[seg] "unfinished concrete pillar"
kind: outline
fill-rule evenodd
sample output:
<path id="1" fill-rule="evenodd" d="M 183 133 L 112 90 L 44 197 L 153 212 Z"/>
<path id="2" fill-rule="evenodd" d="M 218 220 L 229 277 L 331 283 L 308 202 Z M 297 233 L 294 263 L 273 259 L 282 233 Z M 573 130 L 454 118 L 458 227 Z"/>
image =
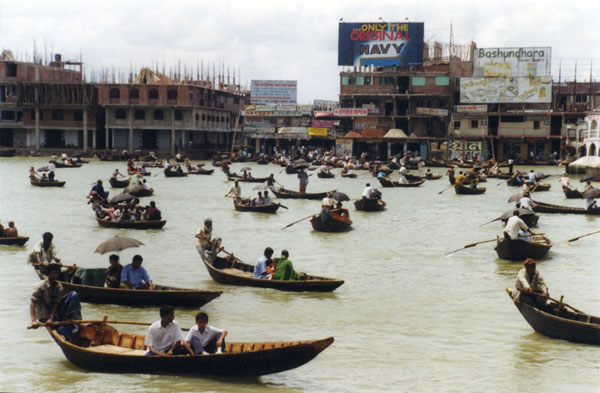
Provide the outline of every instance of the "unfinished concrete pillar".
<path id="1" fill-rule="evenodd" d="M 86 152 L 88 148 L 88 137 L 87 118 L 87 110 L 84 106 L 83 113 L 83 151 Z"/>
<path id="2" fill-rule="evenodd" d="M 39 107 L 35 107 L 35 142 L 36 150 L 40 150 L 40 116 Z"/>
<path id="3" fill-rule="evenodd" d="M 109 124 L 109 111 L 107 106 L 105 109 L 105 145 L 106 149 L 109 149 L 110 148 L 109 143 L 109 129 L 110 131 Z"/>
<path id="4" fill-rule="evenodd" d="M 129 116 L 128 114 L 129 120 L 129 131 L 128 140 L 129 152 L 132 154 L 134 150 L 133 147 L 133 108 L 129 108 Z"/>
<path id="5" fill-rule="evenodd" d="M 175 117 L 174 110 L 171 110 L 171 154 L 175 154 Z"/>

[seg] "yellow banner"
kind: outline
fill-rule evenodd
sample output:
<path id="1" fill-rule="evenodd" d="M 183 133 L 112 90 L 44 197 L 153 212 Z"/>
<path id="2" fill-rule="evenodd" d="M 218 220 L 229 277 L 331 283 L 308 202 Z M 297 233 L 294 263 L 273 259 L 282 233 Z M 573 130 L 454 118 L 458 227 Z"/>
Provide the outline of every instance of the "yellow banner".
<path id="1" fill-rule="evenodd" d="M 328 129 L 326 128 L 321 128 L 309 127 L 308 130 L 308 134 L 312 136 L 327 136 L 328 134 Z"/>

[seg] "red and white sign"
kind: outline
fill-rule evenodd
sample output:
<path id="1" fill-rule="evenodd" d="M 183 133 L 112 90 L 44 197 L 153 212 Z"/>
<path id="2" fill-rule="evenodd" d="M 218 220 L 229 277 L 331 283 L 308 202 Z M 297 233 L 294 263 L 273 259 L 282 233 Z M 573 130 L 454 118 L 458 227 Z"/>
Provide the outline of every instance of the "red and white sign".
<path id="1" fill-rule="evenodd" d="M 339 108 L 334 110 L 334 116 L 343 117 L 367 116 L 368 114 L 368 109 L 358 108 Z"/>

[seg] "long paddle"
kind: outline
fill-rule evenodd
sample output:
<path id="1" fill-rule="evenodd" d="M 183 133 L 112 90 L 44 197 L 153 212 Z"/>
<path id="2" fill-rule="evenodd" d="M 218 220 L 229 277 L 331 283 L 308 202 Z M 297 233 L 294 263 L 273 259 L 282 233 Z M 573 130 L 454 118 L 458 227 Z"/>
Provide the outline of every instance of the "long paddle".
<path id="1" fill-rule="evenodd" d="M 279 206 L 286 209 L 290 209 L 289 208 L 279 203 Z"/>
<path id="2" fill-rule="evenodd" d="M 297 223 L 312 217 L 315 215 L 313 214 L 312 214 L 308 216 L 291 223 L 281 229 L 282 230 L 284 230 L 289 227 Z"/>
<path id="3" fill-rule="evenodd" d="M 497 238 L 493 238 L 495 239 L 486 240 L 473 243 L 465 245 L 464 247 L 458 249 L 445 254 L 445 256 L 455 253 L 464 249 L 473 247 L 479 244 L 486 243 L 490 242 L 497 241 Z"/>
<path id="4" fill-rule="evenodd" d="M 61 263 L 59 263 L 60 266 L 69 269 L 75 269 L 79 267 L 80 266 L 74 265 L 64 265 Z M 49 265 L 50 264 L 38 263 L 32 263 L 33 266 L 37 266 L 48 267 Z"/>
<path id="5" fill-rule="evenodd" d="M 152 323 L 135 321 L 128 321 L 108 320 L 70 320 L 54 322 L 39 323 L 36 327 L 32 325 L 27 326 L 27 329 L 36 329 L 37 327 L 58 326 L 88 323 L 86 324 L 97 323 L 125 324 L 148 326 L 152 325 Z M 181 329 L 186 331 L 190 329 L 185 328 Z"/>
<path id="6" fill-rule="evenodd" d="M 479 226 L 484 226 L 488 224 L 496 221 L 501 220 L 501 217 L 499 217 L 497 218 L 492 220 L 485 223 Z"/>
<path id="7" fill-rule="evenodd" d="M 536 296 L 548 299 L 557 303 L 560 305 L 570 308 L 574 311 L 581 314 L 585 314 L 585 313 L 577 309 L 562 301 L 563 296 L 562 295 L 560 300 L 555 299 L 547 295 L 542 294 L 537 292 L 533 292 L 529 293 L 532 294 Z"/>
<path id="8" fill-rule="evenodd" d="M 446 191 L 452 188 L 453 186 L 454 188 L 454 185 L 450 185 L 449 187 L 437 193 L 440 194 L 441 194 Z"/>
<path id="9" fill-rule="evenodd" d="M 596 231 L 579 236 L 568 240 L 568 242 L 573 242 L 578 240 L 579 239 L 593 234 L 600 233 L 600 229 L 599 231 Z"/>

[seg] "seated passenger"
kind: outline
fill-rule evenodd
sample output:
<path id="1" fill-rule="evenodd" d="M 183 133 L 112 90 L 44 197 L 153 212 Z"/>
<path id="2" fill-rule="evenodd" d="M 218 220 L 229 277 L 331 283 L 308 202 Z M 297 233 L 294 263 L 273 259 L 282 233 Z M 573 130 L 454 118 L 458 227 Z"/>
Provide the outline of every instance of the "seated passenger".
<path id="1" fill-rule="evenodd" d="M 208 354 L 221 353 L 225 351 L 225 342 L 224 340 L 227 335 L 227 331 L 208 325 L 208 316 L 205 312 L 200 312 L 195 316 L 196 324 L 190 328 L 185 340 L 186 342 L 192 350 L 194 354 Z"/>
<path id="2" fill-rule="evenodd" d="M 110 266 L 107 269 L 105 276 L 105 287 L 112 288 L 120 288 L 120 283 L 121 275 L 123 267 L 119 262 L 119 256 L 115 254 L 111 254 L 109 258 L 109 262 Z"/>
<path id="3" fill-rule="evenodd" d="M 128 264 L 123 267 L 120 279 L 120 287 L 130 289 L 154 289 L 154 285 L 146 270 L 142 266 L 143 258 L 139 255 L 135 255 L 132 259 L 132 263 Z"/>
<path id="4" fill-rule="evenodd" d="M 286 250 L 282 250 L 282 255 L 277 261 L 277 263 L 273 277 L 274 280 L 285 280 L 298 281 L 307 279 L 305 273 L 297 273 L 294 269 L 292 263 L 289 259 L 289 252 Z"/>
<path id="5" fill-rule="evenodd" d="M 4 229 L 3 234 L 4 237 L 18 237 L 18 232 L 13 221 L 10 221 L 8 225 L 8 228 Z"/>
<path id="6" fill-rule="evenodd" d="M 264 250 L 264 254 L 257 261 L 255 265 L 253 274 L 254 278 L 264 279 L 268 277 L 269 273 L 267 271 L 267 266 L 270 260 L 271 261 L 272 256 L 274 252 L 272 248 L 268 247 Z"/>
<path id="7" fill-rule="evenodd" d="M 171 355 L 193 355 L 193 352 L 187 342 L 183 340 L 183 334 L 179 325 L 174 319 L 174 309 L 172 306 L 164 305 L 160 307 L 160 319 L 152 324 L 149 328 L 144 343 L 148 348 L 146 355 L 168 356 Z"/>

